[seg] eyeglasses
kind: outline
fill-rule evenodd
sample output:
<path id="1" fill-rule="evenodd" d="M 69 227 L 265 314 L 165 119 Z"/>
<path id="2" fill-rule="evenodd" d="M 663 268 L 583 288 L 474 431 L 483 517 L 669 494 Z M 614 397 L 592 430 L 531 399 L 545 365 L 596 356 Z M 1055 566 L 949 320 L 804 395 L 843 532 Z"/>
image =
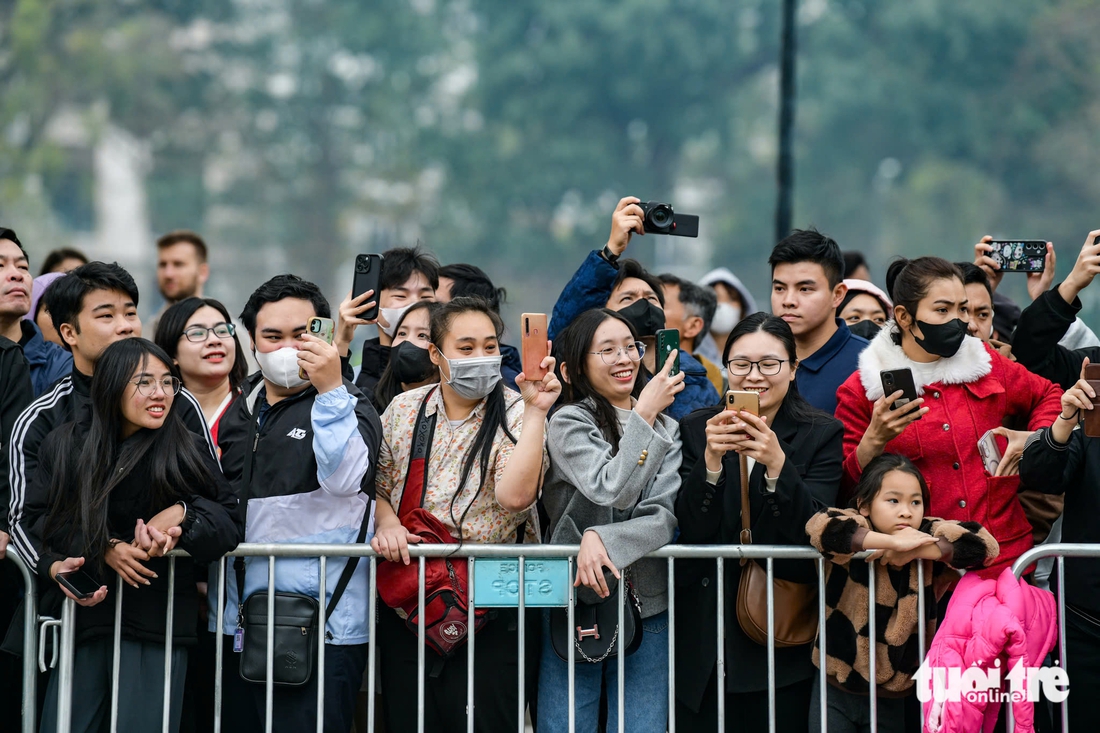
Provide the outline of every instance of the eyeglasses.
<path id="1" fill-rule="evenodd" d="M 181 380 L 171 375 L 160 380 L 149 376 L 140 376 L 129 381 L 134 384 L 141 395 L 148 397 L 152 397 L 156 392 L 158 385 L 165 395 L 177 395 L 181 386 Z"/>
<path id="2" fill-rule="evenodd" d="M 618 360 L 620 354 L 624 352 L 631 361 L 638 362 L 644 355 L 645 351 L 645 347 L 643 343 L 636 341 L 629 345 L 618 347 L 608 347 L 599 351 L 587 352 L 590 354 L 599 355 L 604 363 L 609 366 L 614 365 Z"/>
<path id="3" fill-rule="evenodd" d="M 773 376 L 779 374 L 785 361 L 774 359 L 765 359 L 760 361 L 738 360 L 730 361 L 727 365 L 729 373 L 734 376 L 746 376 L 750 374 L 754 365 L 757 367 L 761 375 L 766 376 Z"/>
<path id="4" fill-rule="evenodd" d="M 186 329 L 182 335 L 192 342 L 203 342 L 207 340 L 211 332 L 218 338 L 225 339 L 232 337 L 235 333 L 235 325 L 228 323 L 219 323 L 209 328 L 198 326 L 194 326 Z"/>

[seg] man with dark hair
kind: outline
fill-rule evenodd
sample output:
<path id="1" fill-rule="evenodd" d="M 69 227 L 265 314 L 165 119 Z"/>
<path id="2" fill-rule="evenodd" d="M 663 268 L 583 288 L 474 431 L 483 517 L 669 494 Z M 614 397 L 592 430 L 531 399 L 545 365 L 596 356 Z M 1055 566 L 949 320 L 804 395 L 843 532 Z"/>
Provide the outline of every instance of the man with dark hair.
<path id="1" fill-rule="evenodd" d="M 87 256 L 77 248 L 63 247 L 50 251 L 47 255 L 40 270 L 39 276 L 54 273 L 66 273 L 89 262 Z"/>
<path id="2" fill-rule="evenodd" d="M 837 316 L 837 308 L 844 299 L 846 288 L 842 281 L 844 274 L 844 261 L 839 247 L 834 240 L 812 228 L 807 230 L 795 230 L 773 248 L 769 261 L 772 271 L 771 305 L 773 313 L 788 323 L 794 335 L 799 362 L 795 381 L 799 391 L 813 406 L 832 414 L 836 407 L 836 393 L 840 386 L 858 367 L 858 357 L 868 341 L 851 333 L 844 321 Z"/>
<path id="3" fill-rule="evenodd" d="M 356 327 L 360 325 L 378 325 L 378 337 L 365 340 L 359 372 L 355 379 L 356 386 L 365 394 L 371 395 L 389 361 L 390 349 L 398 322 L 406 310 L 419 301 L 434 300 L 439 283 L 439 264 L 433 255 L 417 247 L 411 248 L 394 248 L 382 253 L 383 261 L 378 293 L 364 293 L 353 300 L 350 293 L 341 304 L 339 314 L 339 325 L 334 343 L 342 356 L 348 355 Z M 373 307 L 376 301 L 379 306 L 379 317 L 375 320 L 360 319 L 361 314 Z"/>
<path id="4" fill-rule="evenodd" d="M 45 437 L 58 426 L 73 419 L 78 410 L 90 404 L 90 389 L 96 361 L 109 345 L 122 339 L 141 336 L 141 323 L 137 313 L 138 291 L 131 275 L 116 263 L 91 262 L 76 269 L 54 283 L 45 296 L 52 320 L 73 359 L 72 373 L 28 406 L 16 421 L 9 446 L 10 512 L 11 539 L 21 556 L 36 571 L 41 547 L 39 523 L 49 505 L 45 487 L 30 489 L 38 463 L 38 449 Z M 216 455 L 199 403 L 186 389 L 181 389 L 174 401 L 172 410 L 179 410 L 184 422 L 192 432 L 205 438 L 211 453 Z M 149 556 L 137 548 L 121 550 L 139 561 L 147 560 Z"/>
<path id="5" fill-rule="evenodd" d="M 656 363 L 655 337 L 656 331 L 666 327 L 665 297 L 661 281 L 647 272 L 640 263 L 632 259 L 620 259 L 634 233 L 644 235 L 644 214 L 636 197 L 627 197 L 620 200 L 613 215 L 611 234 L 603 249 L 591 252 L 563 290 L 554 306 L 548 330 L 551 340 L 577 316 L 590 309 L 605 307 L 619 312 L 631 323 L 646 349 L 643 361 L 650 373 L 658 373 L 665 365 Z M 679 419 L 697 408 L 718 404 L 719 396 L 704 367 L 687 350 L 679 349 L 680 367 L 684 375 L 684 389 L 677 394 L 673 403 L 666 411 L 673 419 Z"/>
<path id="6" fill-rule="evenodd" d="M 987 342 L 991 339 L 1004 341 L 996 331 L 994 324 L 994 313 L 993 292 L 986 274 L 981 268 L 970 262 L 956 262 L 955 265 L 963 272 L 963 281 L 968 303 L 967 307 L 970 318 L 968 325 L 968 334 Z"/>
<path id="7" fill-rule="evenodd" d="M 446 303 L 457 297 L 480 297 L 488 303 L 491 310 L 499 315 L 501 305 L 506 297 L 506 290 L 495 286 L 486 273 L 475 265 L 463 263 L 457 263 L 442 267 L 439 272 L 439 286 L 436 292 L 436 298 L 439 302 Z M 502 357 L 501 374 L 506 387 L 516 389 L 516 378 L 522 370 L 522 360 L 519 350 L 511 345 L 500 343 L 498 347 Z"/>
<path id="8" fill-rule="evenodd" d="M 203 288 L 209 277 L 208 251 L 205 241 L 196 233 L 189 230 L 176 230 L 161 236 L 156 243 L 158 254 L 156 275 L 159 291 L 165 301 L 161 309 L 154 315 L 149 326 L 149 333 L 155 333 L 161 315 L 168 307 L 189 297 L 203 297 Z"/>
<path id="9" fill-rule="evenodd" d="M 337 348 L 306 332 L 310 317 L 330 317 L 330 307 L 317 286 L 293 275 L 280 275 L 264 283 L 249 298 L 240 316 L 261 369 L 242 385 L 243 397 L 234 402 L 219 423 L 219 438 L 224 474 L 236 487 L 242 504 L 247 506 L 245 542 L 347 543 L 370 540 L 371 532 L 358 539 L 370 520 L 374 475 L 381 439 L 381 423 L 370 401 L 343 375 Z M 352 725 L 355 702 L 367 660 L 368 575 L 369 563 L 358 562 L 322 631 L 325 648 L 324 730 L 349 730 Z M 303 687 L 281 688 L 274 701 L 274 731 L 303 731 L 316 729 L 318 672 Z M 240 627 L 238 600 L 267 589 L 267 559 L 233 564 L 222 640 L 231 656 L 233 636 Z M 317 563 L 289 559 L 277 561 L 275 591 L 316 595 L 320 580 Z M 325 610 L 330 604 L 346 564 L 334 558 L 327 564 Z M 264 684 L 249 684 L 260 721 L 265 710 L 266 690 Z M 226 684 L 239 685 L 235 662 L 226 663 Z"/>
<path id="10" fill-rule="evenodd" d="M 664 291 L 666 328 L 676 328 L 680 335 L 680 350 L 694 356 L 706 370 L 708 378 L 720 395 L 723 391 L 724 387 L 721 369 L 698 353 L 698 347 L 708 333 L 717 308 L 717 297 L 714 291 L 671 274 L 663 274 L 658 276 Z"/>
<path id="11" fill-rule="evenodd" d="M 0 228 L 0 334 L 20 346 L 29 368 L 34 398 L 43 393 L 55 382 L 68 374 L 72 368 L 72 357 L 58 345 L 46 341 L 32 318 L 27 318 L 33 299 L 32 290 L 33 286 L 27 254 L 14 231 L 6 228 Z"/>
<path id="12" fill-rule="evenodd" d="M 842 253 L 844 264 L 844 277 L 850 279 L 855 279 L 864 280 L 870 282 L 871 280 L 869 267 L 862 252 L 851 250 Z"/>

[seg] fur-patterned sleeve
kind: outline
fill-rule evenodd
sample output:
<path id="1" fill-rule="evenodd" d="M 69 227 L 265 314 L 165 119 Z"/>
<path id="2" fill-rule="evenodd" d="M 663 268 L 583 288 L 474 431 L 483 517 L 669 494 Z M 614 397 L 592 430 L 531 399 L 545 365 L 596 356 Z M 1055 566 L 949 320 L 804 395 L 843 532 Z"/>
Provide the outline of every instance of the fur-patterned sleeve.
<path id="1" fill-rule="evenodd" d="M 936 518 L 925 518 L 920 529 L 940 539 L 938 544 L 943 554 L 940 561 L 954 568 L 966 570 L 982 568 L 990 564 L 1000 553 L 999 545 L 992 535 L 978 523 L 970 521 L 961 522 Z"/>
<path id="2" fill-rule="evenodd" d="M 830 561 L 839 564 L 846 564 L 850 559 L 852 554 L 862 551 L 863 538 L 870 529 L 868 520 L 857 511 L 852 509 L 829 508 L 815 514 L 807 523 L 805 529 L 812 545 Z"/>

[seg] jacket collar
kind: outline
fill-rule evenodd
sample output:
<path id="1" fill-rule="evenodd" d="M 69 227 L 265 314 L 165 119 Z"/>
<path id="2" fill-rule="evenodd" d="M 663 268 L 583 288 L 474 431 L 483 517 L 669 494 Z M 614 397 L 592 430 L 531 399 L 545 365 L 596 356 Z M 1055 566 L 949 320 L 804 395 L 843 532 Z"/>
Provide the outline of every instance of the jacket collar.
<path id="1" fill-rule="evenodd" d="M 860 380 L 868 398 L 873 401 L 884 396 L 879 373 L 885 370 L 908 368 L 912 371 L 918 394 L 923 394 L 925 387 L 932 384 L 952 385 L 973 383 L 992 372 L 992 359 L 984 344 L 978 339 L 968 335 L 959 350 L 954 356 L 929 363 L 917 363 L 908 358 L 899 345 L 895 344 L 892 337 L 899 332 L 896 323 L 892 321 L 885 325 L 859 356 L 859 370 Z"/>
<path id="2" fill-rule="evenodd" d="M 843 319 L 835 318 L 837 329 L 827 342 L 813 354 L 799 362 L 799 368 L 816 373 L 840 351 L 844 348 L 848 341 L 856 337 L 851 333 Z"/>
<path id="3" fill-rule="evenodd" d="M 246 397 L 243 403 L 246 411 L 250 416 L 254 415 L 261 398 L 266 399 L 265 383 L 261 371 L 249 376 L 241 388 L 242 392 Z M 316 389 L 310 384 L 303 391 L 285 398 L 270 407 L 274 408 L 285 403 L 290 404 L 309 395 L 316 395 Z"/>
<path id="4" fill-rule="evenodd" d="M 86 397 L 90 397 L 90 392 L 92 380 L 91 376 L 86 375 L 81 372 L 74 366 L 71 372 L 71 381 L 76 392 Z"/>

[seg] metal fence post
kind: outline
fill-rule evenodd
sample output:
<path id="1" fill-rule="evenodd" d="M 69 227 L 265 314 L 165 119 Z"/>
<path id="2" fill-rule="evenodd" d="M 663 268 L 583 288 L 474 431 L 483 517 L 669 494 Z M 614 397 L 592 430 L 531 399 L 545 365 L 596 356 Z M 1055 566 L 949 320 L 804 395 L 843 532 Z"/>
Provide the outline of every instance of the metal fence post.
<path id="1" fill-rule="evenodd" d="M 75 645 L 75 603 L 72 599 L 65 597 L 62 608 L 61 631 L 61 645 L 58 671 L 58 709 L 57 714 L 58 726 L 57 733 L 70 733 L 71 727 L 72 693 L 73 672 Z"/>
<path id="2" fill-rule="evenodd" d="M 475 709 L 474 687 L 475 675 L 475 651 L 474 647 L 475 641 L 476 606 L 475 591 L 475 558 L 471 556 L 467 559 L 468 567 L 468 613 L 467 636 L 467 701 L 466 712 L 468 733 L 474 733 L 475 729 L 474 721 Z"/>
<path id="3" fill-rule="evenodd" d="M 165 638 L 164 685 L 162 716 L 162 733 L 170 733 L 171 727 L 171 686 L 174 618 L 174 595 L 176 579 L 176 556 L 169 556 L 169 565 L 168 598 L 167 604 Z M 121 639 L 118 645 L 121 646 Z"/>
<path id="4" fill-rule="evenodd" d="M 828 727 L 827 716 L 827 671 L 828 667 L 827 662 L 826 628 L 827 622 L 827 611 L 825 593 L 826 585 L 825 560 L 822 556 L 817 561 L 819 597 L 818 602 L 819 624 L 819 691 L 820 697 L 819 712 L 822 733 L 827 733 Z"/>
<path id="5" fill-rule="evenodd" d="M 368 660 L 368 708 L 367 733 L 374 733 L 375 703 L 376 663 L 378 652 L 376 637 L 377 596 L 377 556 L 371 555 L 369 562 L 368 624 L 368 637 L 370 645 Z"/>
<path id="6" fill-rule="evenodd" d="M 669 733 L 676 733 L 675 714 L 675 699 L 676 695 L 675 688 L 675 574 L 674 557 L 668 557 L 668 621 L 669 647 L 668 651 L 669 661 L 669 700 L 668 705 L 669 712 L 668 729 Z"/>
<path id="7" fill-rule="evenodd" d="M 225 606 L 227 602 L 226 589 L 226 568 L 227 556 L 218 560 L 217 587 L 217 604 L 215 638 L 216 642 L 215 657 L 215 690 L 213 732 L 221 733 L 221 715 L 223 691 L 224 640 L 223 633 Z M 237 598 L 239 605 L 242 599 Z"/>
<path id="8" fill-rule="evenodd" d="M 267 614 L 266 643 L 265 716 L 265 733 L 272 733 L 273 723 L 273 700 L 274 694 L 273 673 L 274 651 L 275 565 L 275 556 L 269 556 L 268 575 Z M 243 603 L 243 599 L 238 599 L 238 603 Z"/>
<path id="9" fill-rule="evenodd" d="M 517 635 L 518 653 L 518 720 L 517 724 L 519 733 L 525 733 L 525 693 L 526 671 L 525 626 L 525 613 L 526 609 L 525 598 L 525 573 L 526 559 L 525 555 L 520 555 L 518 559 L 518 570 L 519 578 L 517 619 L 518 627 Z M 468 631 L 468 638 L 472 638 L 475 632 L 471 627 Z"/>
<path id="10" fill-rule="evenodd" d="M 327 623 L 326 610 L 327 557 L 322 554 L 319 558 L 319 634 L 317 656 L 317 706 L 316 733 L 323 733 L 324 727 L 324 713 L 326 630 Z"/>
<path id="11" fill-rule="evenodd" d="M 869 659 L 869 693 L 870 715 L 870 733 L 877 733 L 877 644 L 876 621 L 876 563 L 875 559 L 868 559 L 868 596 L 869 618 L 868 625 L 870 654 Z"/>

